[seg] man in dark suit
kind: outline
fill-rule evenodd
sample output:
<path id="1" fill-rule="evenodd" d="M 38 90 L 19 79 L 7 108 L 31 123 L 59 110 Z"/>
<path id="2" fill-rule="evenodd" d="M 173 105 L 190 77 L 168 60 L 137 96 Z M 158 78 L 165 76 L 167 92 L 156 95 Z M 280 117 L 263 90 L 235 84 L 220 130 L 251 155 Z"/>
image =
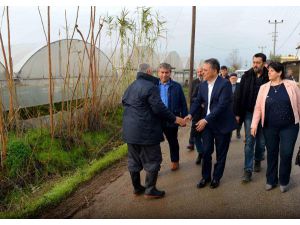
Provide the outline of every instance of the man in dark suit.
<path id="1" fill-rule="evenodd" d="M 196 112 L 195 115 L 192 120 L 192 124 L 190 134 L 189 143 L 190 144 L 186 147 L 191 150 L 194 150 L 194 145 L 196 145 L 196 147 L 198 154 L 196 161 L 196 164 L 200 166 L 202 158 L 203 144 L 201 134 L 201 133 L 196 130 L 196 124 L 200 119 L 203 111 L 202 108 L 199 108 L 199 111 Z M 199 90 L 199 86 L 203 81 L 203 69 L 200 65 L 197 69 L 197 79 L 193 80 L 192 85 L 191 95 L 190 102 L 190 107 L 197 96 Z"/>
<path id="2" fill-rule="evenodd" d="M 205 82 L 201 83 L 197 97 L 193 103 L 189 115 L 184 119 L 192 119 L 199 108 L 202 107 L 204 112 L 202 117 L 196 125 L 197 131 L 202 132 L 203 146 L 202 178 L 197 185 L 198 188 L 204 188 L 211 180 L 210 187 L 213 188 L 217 188 L 224 172 L 226 159 L 231 137 L 231 133 L 236 127 L 236 123 L 232 107 L 232 88 L 230 82 L 226 79 L 224 79 L 218 75 L 220 69 L 220 65 L 217 59 L 212 58 L 205 60 L 203 67 L 203 77 Z M 214 150 L 214 142 L 216 149 L 216 165 L 215 163 L 213 174 L 211 174 L 212 170 L 212 154 Z"/>
<path id="3" fill-rule="evenodd" d="M 203 74 L 202 76 L 203 70 L 201 66 L 200 65 L 197 69 L 197 78 L 192 81 L 191 95 L 190 102 L 190 107 L 191 107 L 193 100 L 197 95 L 198 91 L 198 86 L 203 80 Z M 194 142 L 195 133 L 193 128 L 192 127 L 190 133 L 189 144 L 187 145 L 187 149 L 192 150 L 190 151 L 194 150 L 195 140 Z"/>
<path id="4" fill-rule="evenodd" d="M 235 73 L 231 73 L 229 77 L 229 80 L 232 86 L 232 90 L 233 98 L 233 100 L 236 92 L 240 87 L 240 83 L 237 83 L 237 74 Z M 242 125 L 239 124 L 236 130 L 236 136 L 239 140 L 241 137 L 240 132 Z"/>

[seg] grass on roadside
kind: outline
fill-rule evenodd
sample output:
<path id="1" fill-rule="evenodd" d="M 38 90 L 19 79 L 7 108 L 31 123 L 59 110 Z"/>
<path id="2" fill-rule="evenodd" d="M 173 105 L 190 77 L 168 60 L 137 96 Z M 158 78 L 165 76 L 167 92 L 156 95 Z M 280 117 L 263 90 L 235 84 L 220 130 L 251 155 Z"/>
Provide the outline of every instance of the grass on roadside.
<path id="1" fill-rule="evenodd" d="M 106 168 L 113 163 L 122 158 L 127 154 L 127 145 L 125 144 L 114 150 L 109 152 L 102 158 L 93 162 L 91 165 L 87 165 L 81 169 L 79 169 L 72 175 L 60 182 L 55 185 L 51 190 L 40 197 L 28 201 L 20 210 L 14 211 L 4 212 L 0 212 L 0 218 L 28 218 L 37 216 L 44 208 L 56 206 L 59 202 L 71 194 L 78 186 L 84 182 L 89 180 L 97 173 L 102 170 Z"/>

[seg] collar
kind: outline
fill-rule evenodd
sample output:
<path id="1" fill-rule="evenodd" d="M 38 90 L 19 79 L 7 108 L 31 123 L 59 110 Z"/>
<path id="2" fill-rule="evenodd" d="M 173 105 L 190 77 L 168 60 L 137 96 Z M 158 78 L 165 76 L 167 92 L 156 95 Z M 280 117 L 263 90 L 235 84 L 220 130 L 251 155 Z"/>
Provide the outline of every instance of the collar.
<path id="1" fill-rule="evenodd" d="M 217 75 L 216 78 L 212 81 L 211 82 L 207 81 L 208 85 L 213 86 L 218 77 Z M 222 77 L 222 79 L 223 79 L 223 78 Z"/>
<path id="2" fill-rule="evenodd" d="M 159 80 L 159 85 L 166 85 L 164 86 L 169 85 L 171 84 L 171 78 L 167 83 L 164 84 L 160 81 Z"/>
<path id="3" fill-rule="evenodd" d="M 153 76 L 142 72 L 138 72 L 137 74 L 137 78 L 135 79 L 142 79 L 147 80 L 155 84 L 156 85 L 160 84 L 159 83 L 159 79 Z"/>

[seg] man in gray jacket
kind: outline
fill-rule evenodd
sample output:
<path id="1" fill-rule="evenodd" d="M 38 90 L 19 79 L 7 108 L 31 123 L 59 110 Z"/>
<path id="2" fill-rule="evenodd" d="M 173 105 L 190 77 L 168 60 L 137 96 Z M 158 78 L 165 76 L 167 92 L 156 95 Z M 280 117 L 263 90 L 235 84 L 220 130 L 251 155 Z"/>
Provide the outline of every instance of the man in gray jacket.
<path id="1" fill-rule="evenodd" d="M 124 107 L 123 122 L 123 138 L 128 146 L 128 167 L 134 189 L 134 194 L 139 195 L 144 193 L 146 198 L 160 198 L 164 196 L 165 192 L 156 189 L 156 185 L 158 174 L 162 160 L 162 155 L 160 146 L 160 142 L 164 140 L 161 122 L 163 120 L 185 126 L 185 121 L 179 117 L 175 117 L 164 104 L 161 99 L 158 85 L 159 81 L 158 78 L 152 76 L 152 68 L 147 64 L 140 64 L 136 80 L 127 88 L 122 99 L 122 103 Z M 140 184 L 140 172 L 143 168 L 146 172 L 145 187 Z"/>

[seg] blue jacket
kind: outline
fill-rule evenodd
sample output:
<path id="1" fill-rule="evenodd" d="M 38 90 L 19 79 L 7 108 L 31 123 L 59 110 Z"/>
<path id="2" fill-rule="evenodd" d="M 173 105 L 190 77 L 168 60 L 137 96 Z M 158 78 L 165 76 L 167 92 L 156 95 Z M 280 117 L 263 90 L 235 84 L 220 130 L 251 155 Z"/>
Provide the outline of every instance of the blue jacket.
<path id="1" fill-rule="evenodd" d="M 178 116 L 184 118 L 188 113 L 187 105 L 184 93 L 183 92 L 182 86 L 177 82 L 172 80 L 170 80 L 170 85 L 168 89 L 168 109 L 176 116 Z M 164 121 L 163 125 L 169 127 L 177 127 L 178 125 L 176 124 L 165 121 Z"/>
<path id="2" fill-rule="evenodd" d="M 191 107 L 190 114 L 194 117 L 197 111 L 201 106 L 204 112 L 201 119 L 205 119 L 208 123 L 207 126 L 217 133 L 226 134 L 234 130 L 237 126 L 234 114 L 233 115 L 232 102 L 233 98 L 232 91 L 232 87 L 229 81 L 218 76 L 216 80 L 212 91 L 210 103 L 210 114 L 206 116 L 207 112 L 208 102 L 208 85 L 207 81 L 201 83 L 199 87 L 199 91 L 197 97 L 193 103 Z"/>
<path id="3" fill-rule="evenodd" d="M 159 89 L 158 84 L 159 79 L 150 75 L 138 72 L 137 79 L 128 87 L 124 94 L 122 99 L 122 103 L 124 108 L 123 119 L 123 139 L 126 143 L 144 145 L 154 145 L 159 143 L 164 140 L 163 136 L 162 125 L 161 121 L 164 120 L 174 123 L 176 119 L 175 117 L 168 109 L 163 103 L 160 97 Z"/>

